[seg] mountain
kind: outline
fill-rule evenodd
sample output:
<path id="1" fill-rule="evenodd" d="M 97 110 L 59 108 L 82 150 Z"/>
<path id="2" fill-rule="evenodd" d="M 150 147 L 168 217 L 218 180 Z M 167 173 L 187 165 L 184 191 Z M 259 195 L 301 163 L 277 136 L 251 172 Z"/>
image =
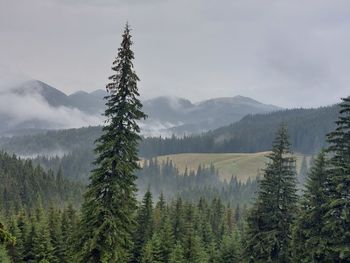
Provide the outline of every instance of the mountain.
<path id="1" fill-rule="evenodd" d="M 86 113 L 94 115 L 98 114 L 102 114 L 104 110 L 104 103 L 103 98 L 107 93 L 101 90 L 100 90 L 89 93 L 88 93 L 84 91 L 79 91 L 72 94 L 68 96 L 69 101 L 70 103 L 70 107 L 76 108 Z"/>
<path id="2" fill-rule="evenodd" d="M 0 93 L 0 135 L 11 136 L 19 134 L 28 134 L 39 133 L 46 130 L 57 129 L 75 128 L 92 125 L 100 125 L 103 121 L 101 116 L 104 105 L 102 97 L 107 93 L 98 90 L 91 93 L 80 91 L 69 96 L 55 88 L 43 82 L 36 80 L 30 80 L 14 87 L 2 87 L 1 90 L 6 90 Z"/>
<path id="3" fill-rule="evenodd" d="M 144 156 L 153 156 L 182 153 L 226 153 L 235 152 L 248 153 L 261 152 L 270 150 L 274 137 L 279 125 L 283 123 L 287 124 L 293 151 L 306 154 L 315 154 L 322 148 L 326 146 L 326 134 L 335 129 L 335 123 L 340 109 L 339 105 L 334 105 L 313 109 L 292 109 L 273 112 L 265 114 L 247 115 L 239 121 L 227 126 L 222 127 L 197 136 L 189 136 L 181 138 L 149 138 L 143 141 L 140 147 L 140 152 Z"/>
<path id="4" fill-rule="evenodd" d="M 30 80 L 10 89 L 6 92 L 0 93 L 0 102 L 4 105 L 0 109 L 0 134 L 7 135 L 22 134 L 40 132 L 44 130 L 74 128 L 92 125 L 99 125 L 103 123 L 102 113 L 104 112 L 105 104 L 103 99 L 108 93 L 103 90 L 96 90 L 90 93 L 81 91 L 68 95 L 45 83 L 37 80 Z M 195 103 L 183 98 L 163 96 L 143 101 L 145 112 L 150 118 L 140 123 L 144 136 L 157 136 L 161 134 L 165 136 L 202 133 L 237 121 L 248 114 L 264 113 L 279 110 L 279 107 L 263 104 L 250 98 L 239 96 L 228 98 L 217 98 Z"/>
<path id="5" fill-rule="evenodd" d="M 275 133 L 279 125 L 283 122 L 287 124 L 293 149 L 296 152 L 306 154 L 316 154 L 321 148 L 326 146 L 325 135 L 334 129 L 339 110 L 339 105 L 337 105 L 312 109 L 297 109 L 285 110 L 264 114 L 248 115 L 237 122 L 203 134 L 188 136 L 181 138 L 172 137 L 168 138 L 152 137 L 143 139 L 140 145 L 140 153 L 141 157 L 149 157 L 163 155 L 182 153 L 229 153 L 235 152 L 250 153 L 268 151 L 270 150 Z M 41 154 L 48 155 L 53 155 L 72 152 L 81 152 L 85 154 L 93 149 L 93 142 L 101 135 L 101 127 L 89 127 L 87 128 L 73 129 L 58 131 L 51 131 L 41 134 L 23 136 L 19 136 L 11 138 L 0 138 L 0 147 L 12 153 L 16 153 L 24 156 Z"/>
<path id="6" fill-rule="evenodd" d="M 275 111 L 281 109 L 281 108 L 271 105 L 263 104 L 250 98 L 239 96 L 234 97 L 218 98 L 203 101 L 195 104 L 188 100 L 182 98 L 172 97 L 160 97 L 153 99 L 144 101 L 144 110 L 149 116 L 148 127 L 158 127 L 158 131 L 166 135 L 178 134 L 177 135 L 201 133 L 213 129 L 238 121 L 243 117 L 248 114 L 265 113 Z M 148 133 L 152 134 L 152 130 Z"/>
<path id="7" fill-rule="evenodd" d="M 68 97 L 66 94 L 51 86 L 41 81 L 37 80 L 29 80 L 16 87 L 12 88 L 12 93 L 17 94 L 21 96 L 29 96 L 33 95 L 33 94 L 42 96 L 42 97 L 50 106 L 54 107 L 65 106 L 69 106 L 70 104 Z"/>

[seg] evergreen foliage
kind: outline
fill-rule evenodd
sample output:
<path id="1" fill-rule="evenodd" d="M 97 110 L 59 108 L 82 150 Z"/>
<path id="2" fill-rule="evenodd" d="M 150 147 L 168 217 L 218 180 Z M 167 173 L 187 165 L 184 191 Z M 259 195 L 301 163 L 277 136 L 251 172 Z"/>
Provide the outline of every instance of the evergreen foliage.
<path id="1" fill-rule="evenodd" d="M 322 151 L 315 160 L 310 172 L 305 188 L 305 192 L 302 198 L 298 216 L 295 225 L 295 229 L 293 235 L 293 239 L 294 259 L 298 262 L 325 262 L 327 261 L 325 248 L 327 247 L 327 241 L 328 237 L 324 235 L 322 229 L 324 228 L 325 224 L 324 218 L 326 213 L 324 206 L 327 200 L 327 178 L 329 175 L 327 167 L 327 162 L 325 152 Z"/>
<path id="2" fill-rule="evenodd" d="M 276 134 L 276 138 L 273 144 L 272 152 L 269 156 L 270 161 L 267 165 L 265 170 L 263 179 L 261 180 L 260 187 L 257 199 L 247 219 L 248 226 L 247 233 L 247 245 L 245 249 L 245 254 L 251 262 L 292 262 L 292 256 L 290 247 L 291 241 L 291 227 L 295 215 L 297 198 L 296 194 L 295 169 L 295 161 L 291 154 L 286 126 L 282 125 Z"/>
<path id="3" fill-rule="evenodd" d="M 79 183 L 74 183 L 57 175 L 56 177 L 52 171 L 45 172 L 41 166 L 34 166 L 30 160 L 22 160 L 14 155 L 11 156 L 4 152 L 0 152 L 0 208 L 4 213 L 8 213 L 13 210 L 18 211 L 22 209 L 27 209 L 37 207 L 40 203 L 47 207 L 53 204 L 57 206 L 64 207 L 69 203 L 80 204 L 82 199 L 83 186 Z"/>
<path id="4" fill-rule="evenodd" d="M 148 241 L 152 238 L 153 230 L 153 209 L 152 194 L 148 190 L 143 198 L 142 205 L 138 211 L 137 220 L 137 226 L 134 235 L 134 243 L 133 258 L 134 258 L 133 262 L 141 262 L 141 256 L 145 246 Z M 148 244 L 147 252 L 151 253 L 150 256 L 151 256 L 152 249 L 156 249 L 154 242 Z"/>
<path id="5" fill-rule="evenodd" d="M 137 152 L 140 139 L 138 121 L 146 117 L 141 110 L 142 105 L 138 98 L 137 81 L 139 80 L 133 69 L 134 52 L 130 49 L 132 44 L 129 25 L 126 25 L 121 46 L 118 50 L 118 55 L 112 66 L 114 73 L 110 78 L 111 82 L 107 86 L 108 95 L 106 99 L 106 107 L 105 116 L 107 120 L 107 125 L 103 127 L 103 134 L 97 139 L 95 168 L 92 173 L 91 178 L 82 208 L 82 213 L 78 246 L 79 262 L 127 262 L 132 244 L 132 232 L 135 222 L 133 216 L 136 206 L 135 170 L 139 168 Z"/>
<path id="6" fill-rule="evenodd" d="M 325 205 L 326 214 L 325 217 L 325 223 L 323 229 L 324 234 L 327 236 L 327 247 L 326 249 L 329 259 L 334 262 L 350 262 L 350 175 L 350 97 L 342 99 L 344 101 L 340 104 L 341 108 L 338 119 L 336 122 L 336 129 L 328 135 L 329 148 L 327 149 L 330 154 L 330 161 L 329 170 L 330 176 L 327 176 L 326 182 L 328 191 L 327 201 Z"/>

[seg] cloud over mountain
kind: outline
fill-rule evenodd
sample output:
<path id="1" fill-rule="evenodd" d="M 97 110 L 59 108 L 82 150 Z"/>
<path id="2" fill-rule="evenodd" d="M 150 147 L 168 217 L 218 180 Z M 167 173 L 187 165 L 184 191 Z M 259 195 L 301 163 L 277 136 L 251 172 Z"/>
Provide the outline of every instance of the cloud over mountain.
<path id="1" fill-rule="evenodd" d="M 0 134 L 12 134 L 18 132 L 34 132 L 40 130 L 76 128 L 86 126 L 94 126 L 103 124 L 104 103 L 103 98 L 107 93 L 101 89 L 90 93 L 81 91 L 68 95 L 45 83 L 37 80 L 29 80 L 20 84 L 4 89 L 0 94 Z M 195 103 L 182 98 L 163 96 L 143 101 L 144 110 L 149 117 L 146 121 L 141 122 L 142 133 L 146 136 L 170 136 L 174 134 L 181 135 L 199 133 L 238 121 L 247 114 L 263 113 L 278 110 L 276 106 L 264 104 L 247 97 L 239 96 L 224 98 L 217 98 Z"/>

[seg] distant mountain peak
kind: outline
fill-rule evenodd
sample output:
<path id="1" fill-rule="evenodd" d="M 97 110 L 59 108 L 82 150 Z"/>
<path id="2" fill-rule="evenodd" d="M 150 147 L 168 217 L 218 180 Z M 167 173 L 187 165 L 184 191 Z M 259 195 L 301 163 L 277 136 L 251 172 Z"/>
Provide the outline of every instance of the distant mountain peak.
<path id="1" fill-rule="evenodd" d="M 205 100 L 197 103 L 193 103 L 189 100 L 184 98 L 173 96 L 161 96 L 143 101 L 143 109 L 149 118 L 142 122 L 142 130 L 146 136 L 149 130 L 153 135 L 168 134 L 189 134 L 200 133 L 239 121 L 245 116 L 250 114 L 265 113 L 278 110 L 281 108 L 271 105 L 267 105 L 245 96 L 238 95 L 234 97 L 224 97 Z M 80 90 L 68 96 L 66 94 L 43 82 L 38 80 L 29 80 L 16 87 L 11 91 L 21 94 L 29 95 L 34 94 L 38 94 L 48 103 L 50 111 L 64 107 L 77 110 L 83 119 L 96 116 L 100 117 L 105 108 L 105 101 L 102 99 L 108 94 L 105 90 L 100 89 L 90 92 Z M 46 128 L 45 123 L 40 122 L 40 118 L 32 117 L 33 118 L 21 120 L 22 128 Z M 0 118 L 0 131 L 8 128 L 6 126 L 5 117 L 1 120 Z M 47 127 L 50 127 L 49 123 L 55 123 L 56 119 L 49 118 Z M 57 111 L 57 119 L 60 118 L 61 111 Z M 31 111 L 29 104 L 28 111 Z M 86 123 L 85 119 L 82 123 Z M 58 125 L 50 125 L 55 127 Z M 2 120 L 3 127 L 1 127 Z"/>

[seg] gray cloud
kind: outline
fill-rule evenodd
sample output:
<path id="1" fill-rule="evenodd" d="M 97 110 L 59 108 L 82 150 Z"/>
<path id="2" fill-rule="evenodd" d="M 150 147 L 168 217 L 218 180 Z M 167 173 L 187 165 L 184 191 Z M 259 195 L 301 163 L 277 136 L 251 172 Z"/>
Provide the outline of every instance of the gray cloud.
<path id="1" fill-rule="evenodd" d="M 68 93 L 79 89 L 88 90 L 103 88 L 107 81 L 110 65 L 118 47 L 123 26 L 127 20 L 132 24 L 135 44 L 136 70 L 141 79 L 140 88 L 143 97 L 148 98 L 160 95 L 180 96 L 196 101 L 212 97 L 242 95 L 249 96 L 264 102 L 288 107 L 325 105 L 337 102 L 340 97 L 349 95 L 350 69 L 350 49 L 350 2 L 346 0 L 320 0 L 316 1 L 286 0 L 279 1 L 269 0 L 229 0 L 217 1 L 209 0 L 147 1 L 135 0 L 131 1 L 91 0 L 86 1 L 60 0 L 16 0 L 10 1 L 0 0 L 0 59 L 2 63 L 59 88 Z"/>
<path id="2" fill-rule="evenodd" d="M 30 93 L 25 90 L 21 92 L 16 92 L 17 85 L 23 84 L 23 81 L 27 80 L 26 76 L 17 73 L 7 68 L 5 69 L 0 67 L 1 86 L 0 87 L 0 132 L 10 132 L 19 128 L 29 129 L 33 128 L 38 129 L 52 129 L 75 128 L 92 125 L 100 125 L 104 122 L 102 116 L 98 115 L 90 115 L 85 113 L 78 109 L 63 106 L 55 107 L 51 106 L 40 93 L 42 91 L 34 86 Z"/>

